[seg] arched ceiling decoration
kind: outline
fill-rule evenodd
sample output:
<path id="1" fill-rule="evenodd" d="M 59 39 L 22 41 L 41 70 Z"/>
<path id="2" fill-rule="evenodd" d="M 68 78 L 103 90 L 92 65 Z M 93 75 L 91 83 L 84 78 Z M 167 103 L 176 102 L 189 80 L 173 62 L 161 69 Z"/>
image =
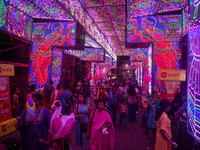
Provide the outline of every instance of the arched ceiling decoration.
<path id="1" fill-rule="evenodd" d="M 106 37 L 110 44 L 113 50 L 116 51 L 117 55 L 128 55 L 130 54 L 130 50 L 125 47 L 125 35 L 126 19 L 130 19 L 141 16 L 157 15 L 157 14 L 166 12 L 170 11 L 175 11 L 180 10 L 184 7 L 187 2 L 187 0 L 170 0 L 172 1 L 166 0 L 126 0 L 128 1 L 122 0 L 80 0 L 80 1 L 87 11 L 93 20 Z M 127 11 L 127 16 L 126 13 L 126 9 Z"/>
<path id="2" fill-rule="evenodd" d="M 7 2 L 33 18 L 48 19 L 60 20 L 65 21 L 73 21 L 78 20 L 83 26 L 92 38 L 96 40 L 112 57 L 116 59 L 116 55 L 129 55 L 129 50 L 125 46 L 125 36 L 126 20 L 132 19 L 139 16 L 143 16 L 156 15 L 160 13 L 163 13 L 180 10 L 187 4 L 187 0 L 125 0 L 63 0 L 4 0 Z"/>
<path id="3" fill-rule="evenodd" d="M 51 19 L 67 21 L 74 21 L 74 20 L 72 16 L 66 9 L 62 7 L 62 5 L 55 0 L 4 0 L 20 10 L 28 15 L 33 18 L 47 19 Z"/>
<path id="4" fill-rule="evenodd" d="M 110 44 L 113 50 L 116 51 L 117 55 L 125 55 L 129 54 L 126 49 L 125 46 L 125 30 L 126 22 L 125 18 L 126 14 L 125 0 L 80 0 L 80 1 L 87 11 L 96 24 L 106 37 Z"/>

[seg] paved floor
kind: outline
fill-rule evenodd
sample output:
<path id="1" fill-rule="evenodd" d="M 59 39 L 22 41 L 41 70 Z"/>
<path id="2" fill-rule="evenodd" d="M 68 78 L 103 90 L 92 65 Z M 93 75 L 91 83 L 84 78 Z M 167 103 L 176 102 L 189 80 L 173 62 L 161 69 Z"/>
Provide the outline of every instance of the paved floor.
<path id="1" fill-rule="evenodd" d="M 148 139 L 145 139 L 144 136 L 145 129 L 146 128 L 142 127 L 142 108 L 140 105 L 139 110 L 139 111 L 137 115 L 137 121 L 132 123 L 128 123 L 128 129 L 126 129 L 122 126 L 119 126 L 119 120 L 117 123 L 115 129 L 116 139 L 115 148 L 116 146 L 115 150 L 152 150 L 154 149 L 155 137 L 153 137 L 150 133 Z M 13 133 L 8 135 L 0 138 L 0 142 L 1 141 L 7 138 L 14 137 L 19 138 L 19 132 L 15 132 Z M 75 131 L 73 128 L 72 132 L 71 137 L 72 135 L 72 150 L 80 150 L 80 147 L 74 145 L 74 137 Z M 119 119 L 119 113 L 118 115 L 118 121 Z M 95 105 L 91 106 L 94 107 L 94 106 Z"/>

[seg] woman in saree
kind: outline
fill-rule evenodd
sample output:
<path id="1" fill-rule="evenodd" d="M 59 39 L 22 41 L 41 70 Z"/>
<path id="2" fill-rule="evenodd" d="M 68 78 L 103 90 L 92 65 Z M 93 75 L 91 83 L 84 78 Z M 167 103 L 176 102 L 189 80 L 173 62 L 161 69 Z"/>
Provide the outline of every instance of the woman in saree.
<path id="1" fill-rule="evenodd" d="M 111 117 L 109 114 L 109 113 L 104 110 L 105 104 L 105 100 L 97 100 L 96 104 L 96 108 L 98 108 L 92 112 L 90 116 L 89 121 L 87 135 L 89 139 L 89 145 L 88 150 L 113 150 L 114 148 L 115 135 L 114 128 Z"/>

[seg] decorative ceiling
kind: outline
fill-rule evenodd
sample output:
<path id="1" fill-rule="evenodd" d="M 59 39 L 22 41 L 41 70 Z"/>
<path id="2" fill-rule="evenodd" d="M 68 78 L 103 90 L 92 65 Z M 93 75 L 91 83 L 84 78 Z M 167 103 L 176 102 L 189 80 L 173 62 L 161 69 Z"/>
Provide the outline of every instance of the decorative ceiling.
<path id="1" fill-rule="evenodd" d="M 128 54 L 126 49 L 125 48 L 125 31 L 126 21 L 125 17 L 126 15 L 125 4 L 125 0 L 80 0 L 80 1 L 87 11 L 90 16 L 98 27 L 103 33 L 106 37 L 112 48 L 117 54 L 118 55 L 126 55 Z"/>
<path id="2" fill-rule="evenodd" d="M 187 0 L 136 0 L 126 0 L 128 1 L 122 0 L 80 0 L 80 1 L 92 19 L 98 27 L 103 33 L 106 37 L 110 44 L 112 48 L 117 54 L 118 55 L 128 55 L 130 54 L 130 50 L 125 47 L 125 37 L 126 19 L 130 19 L 132 19 L 136 17 L 143 16 L 156 15 L 160 13 L 180 10 L 184 7 L 187 2 Z M 126 14 L 127 14 L 127 18 L 126 18 Z M 127 6 L 126 4 L 127 1 Z"/>
<path id="3" fill-rule="evenodd" d="M 67 21 L 75 21 L 71 14 L 64 8 L 60 4 L 60 3 L 55 0 L 4 0 L 14 6 L 31 17 L 34 18 L 47 19 L 51 19 Z"/>
<path id="4" fill-rule="evenodd" d="M 129 49 L 126 49 L 125 44 L 125 37 L 126 19 L 129 20 L 141 16 L 157 15 L 163 13 L 180 10 L 187 4 L 187 0 L 125 0 L 64 0 L 4 0 L 9 3 L 28 15 L 33 18 L 50 19 L 60 20 L 65 21 L 73 21 L 78 20 L 80 24 L 84 27 L 89 35 L 115 59 L 116 59 L 116 55 L 129 55 Z"/>

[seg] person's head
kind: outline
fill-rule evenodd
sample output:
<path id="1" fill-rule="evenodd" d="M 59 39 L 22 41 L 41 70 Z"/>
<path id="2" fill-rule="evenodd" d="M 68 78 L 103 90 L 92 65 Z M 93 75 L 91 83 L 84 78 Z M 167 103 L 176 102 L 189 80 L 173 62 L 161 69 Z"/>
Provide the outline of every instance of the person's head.
<path id="1" fill-rule="evenodd" d="M 178 88 L 174 91 L 177 93 L 181 92 L 180 91 L 180 88 Z"/>
<path id="2" fill-rule="evenodd" d="M 58 91 L 60 89 L 62 89 L 62 84 L 60 82 L 58 85 L 57 83 L 57 87 Z"/>
<path id="3" fill-rule="evenodd" d="M 34 94 L 33 93 L 32 98 L 35 104 L 36 108 L 38 108 L 41 104 L 42 99 L 42 95 L 40 94 Z"/>
<path id="4" fill-rule="evenodd" d="M 3 141 L 2 142 L 0 145 L 0 149 L 3 150 L 22 150 L 22 145 L 21 141 L 17 140 L 19 139 L 13 138 L 9 138 Z"/>
<path id="5" fill-rule="evenodd" d="M 70 85 L 68 80 L 65 80 L 64 83 L 64 89 L 70 89 Z"/>
<path id="6" fill-rule="evenodd" d="M 20 93 L 19 87 L 16 87 L 14 90 L 14 94 L 15 94 L 19 95 Z"/>
<path id="7" fill-rule="evenodd" d="M 123 100 L 120 102 L 124 105 L 127 103 L 125 102 L 127 101 Z"/>
<path id="8" fill-rule="evenodd" d="M 168 100 L 164 99 L 165 100 L 161 100 L 158 108 L 156 111 L 156 116 L 155 117 L 156 121 L 159 119 L 163 112 L 168 112 L 170 109 L 170 102 Z"/>
<path id="9" fill-rule="evenodd" d="M 105 104 L 105 100 L 101 99 L 100 99 L 98 100 L 97 100 L 96 104 L 96 108 L 100 111 L 104 110 Z"/>
<path id="10" fill-rule="evenodd" d="M 60 138 L 60 139 L 56 139 L 51 143 L 50 150 L 65 150 L 65 149 L 68 149 L 68 145 L 66 144 L 67 142 L 64 141 L 64 142 L 62 142 L 62 139 Z M 65 144 L 63 145 L 63 143 Z M 65 146 L 63 147 L 63 146 Z"/>
<path id="11" fill-rule="evenodd" d="M 83 92 L 82 94 L 81 92 L 78 96 L 78 103 L 80 104 L 84 104 L 86 102 L 85 99 Z"/>
<path id="12" fill-rule="evenodd" d="M 152 94 L 153 99 L 154 98 L 158 98 L 158 92 L 157 91 L 153 91 Z"/>
<path id="13" fill-rule="evenodd" d="M 64 25 L 61 23 L 58 23 L 54 24 L 52 32 L 58 33 L 57 32 L 61 34 L 62 32 L 63 34 Z"/>
<path id="14" fill-rule="evenodd" d="M 50 80 L 49 85 L 52 86 L 53 86 L 53 82 L 54 81 Z"/>
<path id="15" fill-rule="evenodd" d="M 112 93 L 116 93 L 117 89 L 117 85 L 113 85 L 112 89 Z"/>
<path id="16" fill-rule="evenodd" d="M 124 88 L 126 86 L 126 82 L 123 82 L 122 85 Z"/>

